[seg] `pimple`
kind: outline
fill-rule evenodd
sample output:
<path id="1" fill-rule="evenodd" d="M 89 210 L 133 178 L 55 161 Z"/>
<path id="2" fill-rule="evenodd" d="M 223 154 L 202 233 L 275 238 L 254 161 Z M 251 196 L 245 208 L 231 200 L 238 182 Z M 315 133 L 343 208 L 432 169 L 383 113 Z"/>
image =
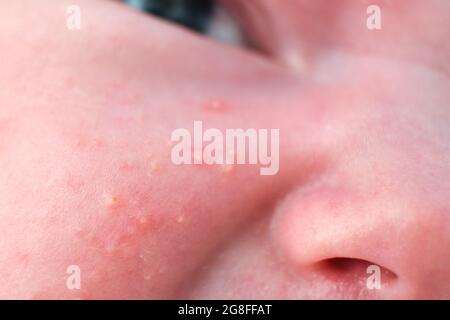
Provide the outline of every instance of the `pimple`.
<path id="1" fill-rule="evenodd" d="M 149 166 L 148 174 L 149 176 L 153 175 L 153 173 L 157 172 L 159 170 L 160 166 L 159 162 L 156 160 L 151 160 Z"/>
<path id="2" fill-rule="evenodd" d="M 150 167 L 152 171 L 153 169 L 153 171 L 157 169 L 159 166 L 158 167 L 158 162 L 155 160 L 151 162 Z"/>
<path id="3" fill-rule="evenodd" d="M 148 220 L 147 219 L 146 217 L 141 217 L 140 219 L 139 217 L 139 222 L 142 224 L 146 224 Z"/>
<path id="4" fill-rule="evenodd" d="M 159 223 L 150 215 L 145 215 L 147 216 L 143 216 L 135 217 L 128 222 L 136 228 L 136 233 L 138 233 L 144 235 L 150 232 L 153 232 L 159 228 Z"/>
<path id="5" fill-rule="evenodd" d="M 176 218 L 177 223 L 183 223 L 185 219 L 185 217 L 183 214 L 179 216 Z"/>
<path id="6" fill-rule="evenodd" d="M 226 110 L 226 106 L 224 102 L 220 100 L 210 100 L 212 101 L 208 101 L 204 106 L 204 109 L 209 112 L 223 112 Z"/>
<path id="7" fill-rule="evenodd" d="M 117 196 L 107 193 L 106 193 L 102 195 L 102 200 L 104 204 L 107 208 L 115 208 L 119 206 L 120 202 Z"/>

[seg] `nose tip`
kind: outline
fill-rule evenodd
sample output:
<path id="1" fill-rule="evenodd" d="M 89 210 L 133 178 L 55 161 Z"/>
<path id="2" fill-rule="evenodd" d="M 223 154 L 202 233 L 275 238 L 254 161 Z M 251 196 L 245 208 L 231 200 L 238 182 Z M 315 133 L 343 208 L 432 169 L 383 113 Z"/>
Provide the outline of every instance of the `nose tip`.
<path id="1" fill-rule="evenodd" d="M 450 261 L 449 249 L 448 215 L 441 215 L 437 213 L 424 214 L 420 209 L 410 207 L 409 202 L 398 199 L 388 201 L 382 197 L 371 195 L 358 195 L 354 192 L 340 188 L 325 188 L 321 187 L 314 190 L 304 190 L 288 196 L 278 208 L 272 222 L 272 235 L 276 246 L 290 268 L 299 272 L 312 274 L 322 286 L 329 286 L 332 298 L 358 298 L 407 299 L 440 298 L 449 296 L 450 271 L 447 265 Z"/>

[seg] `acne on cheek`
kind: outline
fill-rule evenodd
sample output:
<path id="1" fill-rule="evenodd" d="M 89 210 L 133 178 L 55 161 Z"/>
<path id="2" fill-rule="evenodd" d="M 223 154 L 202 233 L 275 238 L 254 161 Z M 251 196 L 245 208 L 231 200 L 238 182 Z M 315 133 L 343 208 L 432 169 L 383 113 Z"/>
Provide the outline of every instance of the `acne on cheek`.
<path id="1" fill-rule="evenodd" d="M 134 290 L 143 290 L 149 293 L 139 297 L 164 297 L 180 280 L 179 276 L 187 270 L 179 270 L 179 263 L 183 264 L 192 257 L 184 258 L 182 253 L 190 236 L 186 230 L 190 230 L 192 208 L 186 204 L 177 210 L 169 211 L 165 209 L 157 211 L 155 208 L 150 210 L 147 205 L 134 205 L 130 203 L 141 201 L 134 198 L 133 192 L 127 192 L 127 195 L 121 195 L 105 194 L 100 196 L 101 209 L 91 223 L 87 224 L 76 234 L 81 252 L 79 258 L 82 265 L 91 260 L 99 261 L 94 265 L 87 267 L 86 274 L 90 275 L 85 281 L 86 289 L 83 293 L 88 294 L 94 297 L 98 292 L 98 287 L 107 284 L 118 287 L 121 294 Z M 98 269 L 106 272 L 108 276 L 99 274 Z M 139 207 L 144 214 L 137 214 Z M 124 284 L 119 278 L 124 279 Z"/>
<path id="2" fill-rule="evenodd" d="M 148 244 L 161 238 L 161 234 L 164 223 L 164 218 L 145 204 L 132 204 L 140 201 L 133 197 L 132 192 L 127 193 L 106 193 L 92 195 L 92 209 L 80 214 L 88 216 L 80 223 L 67 222 L 74 231 L 72 235 L 66 235 L 74 240 L 65 249 L 65 260 L 80 267 L 82 272 L 82 289 L 80 293 L 89 295 L 95 298 L 99 294 L 99 288 L 103 286 L 107 287 L 112 286 L 111 291 L 107 293 L 110 297 L 116 294 L 115 290 L 122 292 L 128 292 L 140 282 L 145 287 L 145 282 L 151 272 L 151 264 L 157 263 L 158 253 L 149 259 L 147 252 L 149 251 Z M 68 295 L 73 293 L 69 291 L 63 292 Z M 69 215 L 65 220 L 72 220 Z M 61 228 L 56 224 L 53 228 Z"/>
<path id="3" fill-rule="evenodd" d="M 218 99 L 216 100 L 210 100 L 203 104 L 203 110 L 209 113 L 224 113 L 228 111 L 229 111 L 229 105 L 225 102 L 222 100 Z"/>
<path id="4" fill-rule="evenodd" d="M 89 246 L 97 246 L 100 250 L 109 254 L 118 252 L 124 247 L 138 243 L 142 238 L 157 235 L 164 220 L 160 213 L 160 210 L 153 203 L 152 193 L 151 189 L 141 190 L 139 185 L 126 185 L 127 182 L 113 182 L 109 183 L 109 190 L 92 194 L 94 204 L 92 207 L 92 217 L 93 222 L 92 226 L 88 225 L 86 230 L 82 231 L 80 235 L 85 237 Z M 128 162 L 123 162 L 118 169 L 118 174 L 124 179 L 135 170 L 134 166 Z M 154 179 L 144 175 L 141 179 Z"/>
<path id="5" fill-rule="evenodd" d="M 159 179 L 167 173 L 161 162 L 161 157 L 154 155 L 140 157 L 127 152 L 117 153 L 118 149 L 114 142 L 108 139 L 83 133 L 61 137 L 61 143 L 71 146 L 62 170 L 65 178 L 59 179 L 53 187 L 64 190 L 63 199 L 56 194 L 50 203 L 44 204 L 58 207 L 54 214 L 60 217 L 58 221 L 48 222 L 42 221 L 50 234 L 59 234 L 63 228 L 68 230 L 65 236 L 68 242 L 57 242 L 64 252 L 60 256 L 72 264 L 79 265 L 82 269 L 84 287 L 93 294 L 92 286 L 98 286 L 103 275 L 96 274 L 95 270 L 107 270 L 119 273 L 127 270 L 129 277 L 144 281 L 146 266 L 156 261 L 149 261 L 148 255 L 143 259 L 147 243 L 161 239 L 162 228 L 171 219 L 175 222 L 176 216 L 163 215 L 164 209 L 157 205 L 164 193 L 157 186 Z M 97 266 L 90 265 L 90 261 L 98 261 Z M 114 282 L 114 276 L 106 280 L 106 282 Z M 51 251 L 43 253 L 51 258 Z"/>
<path id="6" fill-rule="evenodd" d="M 59 218 L 55 221 L 41 222 L 51 237 L 63 236 L 65 240 L 54 240 L 54 244 L 60 247 L 63 253 L 56 256 L 50 249 L 43 253 L 50 260 L 57 258 L 65 271 L 64 263 L 81 265 L 84 291 L 79 294 L 95 298 L 97 287 L 107 283 L 117 283 L 116 274 L 120 274 L 136 285 L 146 286 L 149 282 L 160 284 L 178 272 L 175 261 L 184 261 L 183 250 L 175 246 L 189 242 L 192 231 L 190 227 L 194 213 L 198 211 L 198 204 L 190 203 L 186 197 L 172 193 L 181 187 L 172 183 L 164 189 L 161 185 L 169 177 L 174 179 L 178 171 L 168 171 L 171 167 L 170 154 L 171 147 L 167 142 L 170 136 L 159 146 L 152 148 L 138 144 L 126 127 L 116 130 L 115 123 L 106 122 L 101 128 L 80 127 L 67 126 L 62 135 L 60 130 L 51 141 L 46 150 L 58 150 L 59 160 L 52 165 L 59 167 L 55 172 L 63 173 L 51 187 L 59 190 L 52 197 L 48 197 L 51 206 L 57 207 L 55 214 Z M 225 102 L 213 101 L 206 104 L 212 115 L 216 114 L 220 116 L 231 108 Z M 153 131 L 143 130 L 149 136 L 143 136 L 143 141 L 161 140 L 165 135 L 155 135 Z M 45 149 L 38 150 L 40 162 L 46 158 Z M 120 140 L 109 138 L 108 129 L 112 131 Z M 128 288 L 125 280 L 116 285 Z M 71 294 L 61 282 L 63 293 Z M 48 168 L 45 162 L 41 168 Z"/>

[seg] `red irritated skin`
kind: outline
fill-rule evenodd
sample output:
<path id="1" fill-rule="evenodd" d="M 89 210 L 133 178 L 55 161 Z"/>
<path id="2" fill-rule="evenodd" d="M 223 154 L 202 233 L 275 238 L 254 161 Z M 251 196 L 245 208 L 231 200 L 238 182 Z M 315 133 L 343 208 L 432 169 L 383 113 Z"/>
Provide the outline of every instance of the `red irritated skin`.
<path id="1" fill-rule="evenodd" d="M 268 1 L 225 1 L 264 56 L 228 46 L 135 11 L 117 2 L 104 0 L 78 0 L 82 15 L 81 31 L 66 29 L 66 10 L 73 0 L 17 0 L 0 2 L 0 226 L 0 298 L 49 299 L 143 299 L 172 298 L 375 299 L 450 298 L 450 62 L 449 22 L 450 4 L 447 0 L 377 1 L 382 9 L 382 30 L 370 31 L 366 27 L 368 1 Z M 171 160 L 171 132 L 179 127 L 191 130 L 195 119 L 212 128 L 280 128 L 280 165 L 278 175 L 261 176 L 257 165 L 174 165 Z M 381 266 L 381 290 L 369 290 L 366 286 L 368 265 Z M 81 289 L 67 287 L 67 267 L 79 266 Z"/>

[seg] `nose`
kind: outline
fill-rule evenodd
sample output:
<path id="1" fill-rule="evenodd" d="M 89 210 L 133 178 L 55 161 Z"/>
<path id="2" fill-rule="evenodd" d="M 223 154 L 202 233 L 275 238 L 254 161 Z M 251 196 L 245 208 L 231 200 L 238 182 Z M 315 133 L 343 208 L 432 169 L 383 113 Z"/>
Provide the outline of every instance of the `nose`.
<path id="1" fill-rule="evenodd" d="M 271 230 L 275 245 L 286 264 L 295 272 L 312 275 L 314 286 L 326 287 L 330 298 L 411 299 L 449 298 L 450 286 L 450 238 L 448 212 L 433 210 L 428 207 L 416 205 L 412 199 L 399 197 L 394 199 L 380 192 L 361 192 L 343 187 L 317 185 L 308 189 L 299 190 L 286 197 L 274 216 Z"/>

